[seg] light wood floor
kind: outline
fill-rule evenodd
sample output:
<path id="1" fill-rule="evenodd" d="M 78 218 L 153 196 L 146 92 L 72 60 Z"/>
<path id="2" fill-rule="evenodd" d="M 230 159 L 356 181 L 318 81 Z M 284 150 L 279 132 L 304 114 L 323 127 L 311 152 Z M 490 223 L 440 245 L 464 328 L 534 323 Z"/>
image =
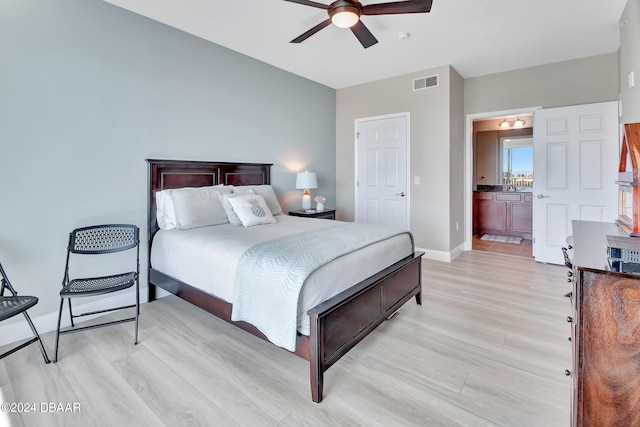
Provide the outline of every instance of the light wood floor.
<path id="1" fill-rule="evenodd" d="M 451 263 L 424 260 L 423 306 L 417 306 L 413 300 L 330 369 L 325 375 L 325 400 L 315 405 L 310 399 L 308 362 L 239 330 L 174 297 L 143 305 L 140 329 L 140 343 L 133 347 L 131 323 L 61 337 L 60 361 L 56 364 L 45 365 L 35 344 L 0 361 L 0 402 L 36 403 L 37 413 L 0 414 L 0 426 L 374 426 L 568 426 L 570 381 L 563 373 L 570 365 L 569 327 L 565 320 L 570 309 L 568 300 L 560 296 L 568 290 L 565 267 L 537 264 L 531 259 L 486 253 L 472 250 Z M 41 413 L 41 403 L 81 405 L 79 413 Z M 48 348 L 53 348 L 53 333 L 44 335 Z"/>
<path id="2" fill-rule="evenodd" d="M 481 236 L 474 235 L 472 241 L 472 249 L 475 251 L 485 251 L 495 253 L 532 258 L 533 257 L 532 250 L 532 240 L 524 240 L 519 244 L 500 242 L 481 240 Z"/>

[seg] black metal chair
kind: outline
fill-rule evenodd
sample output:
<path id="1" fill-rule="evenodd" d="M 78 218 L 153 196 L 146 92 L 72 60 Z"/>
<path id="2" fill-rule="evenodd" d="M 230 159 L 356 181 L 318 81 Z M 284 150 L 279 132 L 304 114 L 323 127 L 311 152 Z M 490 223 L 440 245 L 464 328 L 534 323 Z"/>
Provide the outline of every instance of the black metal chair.
<path id="1" fill-rule="evenodd" d="M 0 359 L 5 357 L 33 343 L 38 342 L 45 363 L 50 363 L 49 359 L 41 339 L 32 321 L 27 312 L 28 309 L 34 306 L 38 303 L 38 297 L 32 296 L 18 295 L 14 288 L 11 284 L 1 264 L 0 265 L 1 282 L 0 291 L 0 321 L 3 321 L 19 314 L 23 314 L 33 333 L 34 337 L 23 343 L 13 347 L 0 355 Z M 8 290 L 11 296 L 4 296 L 5 290 Z"/>
<path id="2" fill-rule="evenodd" d="M 136 225 L 124 224 L 108 224 L 79 228 L 70 232 L 62 289 L 60 293 L 61 299 L 56 334 L 56 339 L 53 362 L 57 362 L 59 338 L 60 335 L 70 333 L 132 321 L 135 321 L 135 333 L 134 344 L 138 343 L 139 291 L 139 229 Z M 110 275 L 95 277 L 70 278 L 69 272 L 72 255 L 101 255 L 124 251 L 135 249 L 136 255 L 135 271 L 123 272 Z M 93 311 L 80 314 L 73 314 L 71 299 L 81 297 L 87 297 L 112 293 L 130 288 L 135 285 L 135 304 L 115 307 L 97 311 Z M 101 323 L 83 327 L 75 327 L 74 319 L 79 317 L 126 309 L 135 307 L 135 315 L 124 319 Z M 68 299 L 71 326 L 64 330 L 60 330 L 63 307 L 65 299 Z"/>

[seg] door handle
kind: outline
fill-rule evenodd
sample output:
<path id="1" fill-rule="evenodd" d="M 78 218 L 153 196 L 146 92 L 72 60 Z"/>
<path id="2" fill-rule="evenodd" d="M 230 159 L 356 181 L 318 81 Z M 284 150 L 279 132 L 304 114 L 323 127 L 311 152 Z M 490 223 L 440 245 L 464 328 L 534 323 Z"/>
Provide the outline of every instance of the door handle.
<path id="1" fill-rule="evenodd" d="M 540 199 L 547 198 L 551 197 L 549 195 L 539 194 L 537 194 L 536 197 L 536 198 Z"/>
<path id="2" fill-rule="evenodd" d="M 400 197 L 405 197 L 405 193 L 403 192 L 399 193 L 394 193 L 397 195 L 402 196 Z"/>

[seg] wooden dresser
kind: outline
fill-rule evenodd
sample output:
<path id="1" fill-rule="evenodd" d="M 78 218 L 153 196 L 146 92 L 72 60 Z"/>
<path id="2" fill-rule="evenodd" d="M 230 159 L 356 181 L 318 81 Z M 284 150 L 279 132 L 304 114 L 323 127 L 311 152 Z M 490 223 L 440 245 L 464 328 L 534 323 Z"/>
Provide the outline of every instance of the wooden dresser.
<path id="1" fill-rule="evenodd" d="M 608 265 L 606 235 L 626 235 L 613 223 L 573 221 L 573 272 L 572 315 L 567 319 L 572 325 L 573 367 L 567 374 L 573 376 L 572 426 L 640 426 L 640 274 L 613 271 Z"/>

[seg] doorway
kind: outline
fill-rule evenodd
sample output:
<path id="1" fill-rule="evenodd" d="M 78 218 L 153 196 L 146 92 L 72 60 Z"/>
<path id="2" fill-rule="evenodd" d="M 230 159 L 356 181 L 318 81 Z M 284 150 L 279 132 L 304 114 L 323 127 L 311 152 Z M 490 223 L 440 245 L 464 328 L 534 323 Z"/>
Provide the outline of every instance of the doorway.
<path id="1" fill-rule="evenodd" d="M 533 136 L 533 114 L 539 107 L 532 107 L 521 109 L 500 111 L 467 115 L 465 150 L 466 171 L 465 190 L 465 250 L 481 250 L 511 255 L 533 257 L 533 250 L 531 241 L 533 224 L 532 215 L 532 187 L 533 183 L 532 170 L 521 170 L 515 177 L 512 162 L 509 170 L 509 156 L 516 153 L 509 151 L 525 141 L 520 139 Z M 486 213 L 477 217 L 483 218 L 479 224 L 473 220 L 478 212 Z M 478 157 L 488 162 L 481 167 L 477 167 Z M 505 141 L 507 151 L 505 155 Z M 481 131 L 487 134 L 480 135 Z"/>
<path id="2" fill-rule="evenodd" d="M 571 233 L 571 221 L 575 219 L 598 221 L 607 221 L 616 217 L 617 201 L 616 171 L 619 139 L 618 135 L 617 102 L 598 103 L 546 109 L 536 108 L 513 111 L 468 115 L 465 152 L 467 177 L 465 191 L 466 200 L 465 209 L 465 250 L 473 250 L 474 186 L 475 181 L 473 160 L 475 155 L 473 132 L 475 122 L 491 118 L 511 117 L 529 112 L 535 116 L 534 130 L 535 186 L 535 202 L 533 206 L 533 220 L 535 224 L 533 235 L 533 254 L 536 261 L 557 264 L 564 264 L 560 248 L 566 244 L 566 239 Z M 502 227 L 502 222 L 491 226 Z"/>
<path id="3" fill-rule="evenodd" d="M 356 154 L 355 175 L 356 179 L 355 222 L 376 224 L 409 230 L 409 160 L 409 112 L 389 115 L 364 118 L 355 120 L 356 139 L 355 144 Z"/>
<path id="4" fill-rule="evenodd" d="M 563 265 L 564 261 L 561 248 L 566 245 L 566 238 L 572 234 L 572 220 L 607 222 L 617 219 L 618 209 L 618 162 L 619 144 L 618 103 L 614 101 L 543 109 L 536 112 L 534 154 L 536 159 L 535 172 L 537 176 L 534 212 L 535 229 L 534 252 L 535 261 Z"/>

